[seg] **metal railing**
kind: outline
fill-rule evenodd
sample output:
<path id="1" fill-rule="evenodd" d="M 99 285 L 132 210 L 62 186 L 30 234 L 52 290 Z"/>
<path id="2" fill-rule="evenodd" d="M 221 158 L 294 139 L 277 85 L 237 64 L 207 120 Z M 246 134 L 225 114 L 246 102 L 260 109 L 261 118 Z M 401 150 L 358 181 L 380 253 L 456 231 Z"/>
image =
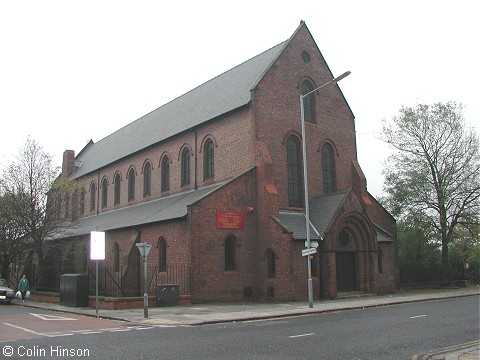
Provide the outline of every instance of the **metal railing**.
<path id="1" fill-rule="evenodd" d="M 99 266 L 98 277 L 98 287 L 100 296 L 111 297 L 133 297 L 143 295 L 143 268 L 130 266 L 129 267 Z M 152 296 L 156 294 L 156 287 L 161 285 L 170 284 L 175 284 L 179 285 L 180 295 L 189 295 L 191 292 L 191 270 L 190 266 L 173 265 L 168 267 L 163 271 L 159 271 L 156 265 L 147 267 L 148 294 Z M 95 295 L 96 291 L 96 271 L 95 266 L 90 266 L 84 270 L 65 267 L 59 271 L 57 267 L 45 267 L 42 272 L 37 269 L 31 282 L 36 284 L 35 290 L 49 292 L 59 292 L 61 275 L 72 273 L 80 273 L 88 276 L 89 290 L 89 295 Z"/>

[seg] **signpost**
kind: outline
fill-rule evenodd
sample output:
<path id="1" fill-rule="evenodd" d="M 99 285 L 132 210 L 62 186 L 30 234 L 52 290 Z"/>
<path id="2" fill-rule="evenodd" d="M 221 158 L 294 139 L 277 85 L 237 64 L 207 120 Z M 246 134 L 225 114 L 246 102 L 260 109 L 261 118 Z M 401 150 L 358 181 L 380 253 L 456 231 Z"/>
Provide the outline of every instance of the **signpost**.
<path id="1" fill-rule="evenodd" d="M 98 318 L 98 260 L 105 260 L 105 232 L 92 231 L 90 238 L 90 259 L 96 261 L 96 315 Z"/>
<path id="2" fill-rule="evenodd" d="M 151 248 L 151 245 L 150 245 L 145 242 L 143 243 L 137 243 L 136 245 L 140 252 L 140 253 L 144 260 L 144 318 L 148 318 L 148 302 L 147 281 L 147 260 L 148 254 Z"/>
<path id="3" fill-rule="evenodd" d="M 307 248 L 302 250 L 302 256 L 306 256 L 314 254 L 318 251 L 317 250 L 316 248 Z"/>

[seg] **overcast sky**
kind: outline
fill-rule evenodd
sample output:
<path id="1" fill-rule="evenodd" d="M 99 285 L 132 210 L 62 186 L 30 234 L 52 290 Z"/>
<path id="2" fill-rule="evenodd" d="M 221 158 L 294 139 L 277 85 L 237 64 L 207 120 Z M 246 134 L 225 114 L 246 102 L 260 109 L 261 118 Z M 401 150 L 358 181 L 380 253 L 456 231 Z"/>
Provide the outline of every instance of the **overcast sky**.
<path id="1" fill-rule="evenodd" d="M 457 101 L 465 105 L 465 118 L 478 129 L 480 116 L 479 75 L 480 57 L 479 34 L 480 0 L 445 1 L 441 0 L 389 1 L 349 0 L 281 1 L 122 1 L 4 1 L 0 1 L 0 117 L 1 121 L 0 164 L 9 163 L 28 137 L 39 142 L 60 166 L 64 149 L 71 149 L 78 153 L 91 138 L 95 142 L 193 88 L 289 38 L 303 19 L 306 23 L 335 77 L 350 69 L 351 75 L 338 83 L 355 115 L 359 162 L 367 178 L 369 192 L 377 196 L 382 194 L 383 179 L 381 171 L 389 149 L 378 138 L 382 118 L 389 119 L 396 114 L 401 106 L 414 106 L 419 102 Z"/>

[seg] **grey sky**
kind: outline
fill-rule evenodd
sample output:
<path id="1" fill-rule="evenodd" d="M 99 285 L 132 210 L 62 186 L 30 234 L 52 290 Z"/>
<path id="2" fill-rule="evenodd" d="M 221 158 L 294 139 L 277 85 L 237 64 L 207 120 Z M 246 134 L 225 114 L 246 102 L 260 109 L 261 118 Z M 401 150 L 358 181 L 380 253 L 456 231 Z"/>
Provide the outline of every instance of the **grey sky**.
<path id="1" fill-rule="evenodd" d="M 347 1 L 245 1 L 237 2 L 215 1 L 183 1 L 170 5 L 162 1 L 65 1 L 0 2 L 0 116 L 2 127 L 0 146 L 0 161 L 2 165 L 11 161 L 28 136 L 40 142 L 60 166 L 63 151 L 68 148 L 79 152 L 90 138 L 97 141 L 187 91 L 290 37 L 301 20 L 305 21 L 335 77 L 348 69 L 353 73 L 339 84 L 356 118 L 358 157 L 367 179 L 369 192 L 380 196 L 383 182 L 382 162 L 388 154 L 388 147 L 377 139 L 381 120 L 395 115 L 401 106 L 414 106 L 417 102 L 458 101 L 466 105 L 465 118 L 478 127 L 480 108 L 478 92 L 480 55 L 478 43 L 480 2 L 472 0 L 448 1 Z"/>

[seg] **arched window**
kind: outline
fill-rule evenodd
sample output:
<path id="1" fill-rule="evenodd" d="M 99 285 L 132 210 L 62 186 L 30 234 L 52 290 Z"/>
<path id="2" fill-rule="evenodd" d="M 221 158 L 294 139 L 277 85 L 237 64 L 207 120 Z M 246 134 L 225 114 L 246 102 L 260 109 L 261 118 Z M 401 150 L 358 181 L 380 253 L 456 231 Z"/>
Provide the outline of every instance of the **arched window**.
<path id="1" fill-rule="evenodd" d="M 378 248 L 378 272 L 381 274 L 383 274 L 383 250 L 380 248 Z"/>
<path id="2" fill-rule="evenodd" d="M 65 196 L 64 205 L 64 214 L 65 218 L 68 218 L 70 215 L 70 194 L 67 193 Z"/>
<path id="3" fill-rule="evenodd" d="M 302 169 L 300 165 L 300 147 L 298 139 L 294 136 L 290 136 L 287 140 L 287 160 L 288 182 L 288 200 L 290 206 L 302 206 L 302 197 L 301 193 L 302 189 L 301 182 L 301 173 Z"/>
<path id="4" fill-rule="evenodd" d="M 166 272 L 167 268 L 167 255 L 166 253 L 167 247 L 165 238 L 161 237 L 158 240 L 158 246 L 157 244 L 158 250 L 158 271 L 162 272 Z"/>
<path id="5" fill-rule="evenodd" d="M 80 201 L 79 208 L 80 214 L 82 214 L 82 216 L 85 212 L 85 189 L 83 188 L 81 188 L 80 193 L 80 198 L 79 203 Z"/>
<path id="6" fill-rule="evenodd" d="M 229 235 L 225 240 L 224 246 L 225 250 L 225 271 L 232 271 L 236 269 L 236 263 L 235 259 L 236 251 L 236 240 L 235 236 L 231 235 Z"/>
<path id="7" fill-rule="evenodd" d="M 267 269 L 268 277 L 270 278 L 274 278 L 276 274 L 275 263 L 275 254 L 273 250 L 272 249 L 268 249 L 266 252 Z"/>
<path id="8" fill-rule="evenodd" d="M 315 255 L 308 255 L 311 256 L 311 273 L 313 277 L 317 277 L 318 275 L 318 261 L 316 253 Z"/>
<path id="9" fill-rule="evenodd" d="M 120 253 L 119 246 L 117 242 L 115 242 L 113 246 L 113 265 L 115 273 L 120 271 Z"/>
<path id="10" fill-rule="evenodd" d="M 336 191 L 336 177 L 335 173 L 334 152 L 333 147 L 327 143 L 322 146 L 322 163 L 324 194 L 332 193 Z"/>
<path id="11" fill-rule="evenodd" d="M 128 201 L 132 201 L 135 200 L 135 170 L 132 168 L 131 168 L 128 174 Z"/>
<path id="12" fill-rule="evenodd" d="M 118 172 L 115 176 L 114 183 L 114 205 L 116 205 L 120 203 L 120 199 L 121 189 L 120 185 L 121 181 L 121 177 L 119 173 Z"/>
<path id="13" fill-rule="evenodd" d="M 75 189 L 72 198 L 72 203 L 71 207 L 72 213 L 72 220 L 76 220 L 78 217 L 78 211 L 79 211 L 78 207 L 79 197 L 78 193 L 78 189 Z"/>
<path id="14" fill-rule="evenodd" d="M 96 204 L 96 185 L 93 181 L 90 187 L 90 212 L 92 212 L 95 210 Z"/>
<path id="15" fill-rule="evenodd" d="M 204 147 L 204 157 L 203 155 L 204 163 L 204 180 L 213 178 L 214 176 L 214 144 L 212 140 L 208 139 L 205 144 Z"/>
<path id="16" fill-rule="evenodd" d="M 345 247 L 350 246 L 352 239 L 352 237 L 349 231 L 345 229 L 342 229 L 339 234 L 338 237 L 338 242 L 340 246 Z"/>
<path id="17" fill-rule="evenodd" d="M 107 207 L 107 180 L 105 177 L 102 181 L 102 196 L 101 205 L 102 209 Z"/>
<path id="18" fill-rule="evenodd" d="M 315 121 L 315 98 L 314 93 L 311 93 L 311 94 L 303 98 L 304 112 L 304 119 L 305 121 L 314 123 Z M 314 90 L 314 88 L 312 84 L 308 81 L 303 81 L 301 87 L 301 91 L 302 95 L 308 94 L 309 93 Z"/>
<path id="19" fill-rule="evenodd" d="M 144 167 L 144 187 L 143 196 L 146 197 L 151 195 L 151 164 L 148 162 L 147 162 Z"/>
<path id="20" fill-rule="evenodd" d="M 184 186 L 190 184 L 190 160 L 191 154 L 190 156 L 190 151 L 187 147 L 182 151 L 181 160 L 181 186 Z"/>
<path id="21" fill-rule="evenodd" d="M 60 195 L 57 195 L 55 198 L 55 219 L 58 220 L 60 219 L 61 213 L 61 208 L 62 200 Z"/>
<path id="22" fill-rule="evenodd" d="M 169 168 L 170 160 L 168 156 L 164 156 L 161 163 L 161 191 L 164 192 L 169 191 Z"/>
<path id="23" fill-rule="evenodd" d="M 87 273 L 88 259 L 88 251 L 86 246 L 84 245 L 82 249 L 82 265 L 83 273 Z"/>

